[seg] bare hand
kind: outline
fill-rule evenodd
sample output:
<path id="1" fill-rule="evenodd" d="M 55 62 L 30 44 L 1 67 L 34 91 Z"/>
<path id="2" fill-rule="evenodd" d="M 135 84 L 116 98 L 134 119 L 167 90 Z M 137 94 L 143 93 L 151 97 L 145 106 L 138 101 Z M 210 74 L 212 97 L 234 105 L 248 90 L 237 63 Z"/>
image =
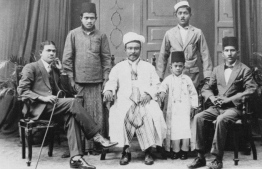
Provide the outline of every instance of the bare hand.
<path id="1" fill-rule="evenodd" d="M 209 98 L 211 102 L 215 105 L 217 105 L 218 98 L 215 96 L 210 96 Z"/>
<path id="2" fill-rule="evenodd" d="M 141 99 L 141 105 L 144 106 L 148 103 L 149 103 L 152 98 L 149 94 L 145 93 L 145 94 Z"/>
<path id="3" fill-rule="evenodd" d="M 164 102 L 165 96 L 166 94 L 163 92 L 162 91 L 159 95 L 159 97 L 161 102 Z"/>
<path id="4" fill-rule="evenodd" d="M 104 79 L 102 87 L 102 92 L 104 88 L 106 83 L 108 80 L 109 79 Z"/>
<path id="5" fill-rule="evenodd" d="M 230 98 L 223 97 L 219 97 L 217 103 L 218 101 L 218 106 L 221 107 L 225 104 L 229 103 L 231 101 Z"/>
<path id="6" fill-rule="evenodd" d="M 198 110 L 199 109 L 195 108 L 190 111 L 190 116 L 192 120 L 197 113 L 198 113 Z"/>
<path id="7" fill-rule="evenodd" d="M 60 70 L 64 69 L 63 68 L 61 61 L 60 62 L 59 58 L 55 58 L 54 60 L 56 68 Z"/>
<path id="8" fill-rule="evenodd" d="M 108 90 L 106 91 L 105 91 L 104 95 L 104 99 L 103 100 L 107 102 L 109 102 L 113 101 L 113 95 L 112 91 Z"/>
<path id="9" fill-rule="evenodd" d="M 49 96 L 40 96 L 37 98 L 41 101 L 48 103 L 52 103 L 53 104 L 57 102 L 58 100 L 57 96 L 51 95 Z"/>

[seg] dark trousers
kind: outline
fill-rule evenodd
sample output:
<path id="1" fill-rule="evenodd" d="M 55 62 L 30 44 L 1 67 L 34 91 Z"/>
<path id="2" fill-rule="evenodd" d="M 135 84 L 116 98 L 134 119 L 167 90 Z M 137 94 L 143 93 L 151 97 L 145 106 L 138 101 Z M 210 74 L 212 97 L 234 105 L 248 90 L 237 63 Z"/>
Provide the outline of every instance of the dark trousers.
<path id="1" fill-rule="evenodd" d="M 65 125 L 67 129 L 67 135 L 69 148 L 71 157 L 75 156 L 76 155 L 83 155 L 82 145 L 81 138 L 81 129 L 87 139 L 91 139 L 94 135 L 98 133 L 100 129 L 99 127 L 94 121 L 90 115 L 86 111 L 82 106 L 82 101 L 76 99 L 70 98 L 60 98 L 62 99 L 58 99 L 57 105 L 56 105 L 53 117 L 54 119 L 58 119 L 65 120 Z M 45 119 L 49 118 L 53 108 L 53 104 L 47 104 L 46 108 L 40 117 L 41 120 L 41 118 L 45 118 Z"/>
<path id="2" fill-rule="evenodd" d="M 215 131 L 212 144 L 211 153 L 218 156 L 223 157 L 225 144 L 227 135 L 228 129 L 233 123 L 239 119 L 239 117 L 240 111 L 235 108 L 231 108 L 223 110 L 212 106 L 206 110 L 196 115 L 195 116 L 192 125 L 192 135 L 191 144 L 192 150 L 196 150 L 203 153 L 205 152 L 205 144 L 206 139 L 205 132 L 206 132 L 205 127 L 208 122 L 212 123 L 215 120 L 217 120 L 215 128 Z"/>

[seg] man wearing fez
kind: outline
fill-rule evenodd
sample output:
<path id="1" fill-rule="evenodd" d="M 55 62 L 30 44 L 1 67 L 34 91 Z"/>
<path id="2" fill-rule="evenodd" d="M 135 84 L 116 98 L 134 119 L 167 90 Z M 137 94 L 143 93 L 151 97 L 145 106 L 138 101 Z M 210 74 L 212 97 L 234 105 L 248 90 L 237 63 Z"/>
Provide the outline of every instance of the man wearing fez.
<path id="1" fill-rule="evenodd" d="M 170 61 L 170 56 L 171 52 L 178 51 L 183 51 L 185 56 L 185 68 L 182 73 L 187 75 L 191 78 L 196 88 L 199 82 L 199 68 L 197 64 L 199 58 L 200 58 L 203 66 L 203 72 L 204 78 L 209 78 L 211 74 L 213 68 L 207 44 L 204 35 L 201 30 L 189 24 L 190 19 L 192 14 L 191 13 L 191 8 L 187 1 L 180 1 L 174 6 L 175 12 L 176 18 L 177 16 L 178 25 L 171 29 L 166 32 L 163 40 L 159 55 L 157 66 L 157 72 L 160 78 L 163 79 L 166 71 L 167 65 Z M 200 54 L 201 57 L 197 56 Z"/>
<path id="2" fill-rule="evenodd" d="M 201 92 L 204 97 L 205 101 L 210 100 L 213 104 L 213 105 L 199 114 L 195 115 L 192 126 L 192 140 L 191 146 L 192 150 L 196 150 L 198 152 L 198 156 L 187 168 L 196 168 L 201 167 L 206 165 L 206 162 L 204 154 L 205 152 L 205 133 L 204 126 L 206 122 L 213 122 L 215 119 L 216 121 L 215 131 L 212 144 L 211 153 L 216 157 L 208 166 L 209 169 L 221 169 L 223 166 L 222 160 L 223 160 L 224 149 L 228 128 L 229 130 L 230 126 L 240 118 L 242 113 L 241 106 L 242 99 L 243 97 L 252 95 L 256 91 L 257 86 L 252 77 L 251 69 L 242 63 L 237 59 L 238 51 L 238 43 L 236 37 L 224 37 L 222 40 L 223 51 L 222 52 L 225 63 L 219 65 L 215 67 L 210 78 L 209 82 L 204 85 Z M 216 96 L 213 92 L 217 89 L 218 93 Z"/>
<path id="3" fill-rule="evenodd" d="M 119 147 L 123 147 L 122 156 L 120 160 L 120 165 L 125 165 L 129 163 L 131 159 L 131 153 L 129 148 L 131 145 L 131 141 L 135 133 L 141 148 L 145 153 L 145 165 L 152 165 L 154 161 L 152 157 L 152 147 L 158 146 L 162 146 L 162 142 L 166 135 L 166 125 L 162 113 L 156 100 L 157 89 L 160 82 L 157 74 L 153 65 L 140 59 L 141 47 L 145 41 L 144 37 L 133 32 L 128 32 L 123 37 L 123 41 L 127 58 L 126 60 L 121 62 L 114 66 L 109 75 L 109 80 L 106 84 L 104 90 L 104 96 L 106 101 L 111 101 L 114 95 L 116 95 L 116 99 L 113 105 L 110 109 L 109 124 L 109 133 L 111 140 L 118 140 L 119 144 Z"/>
<path id="4" fill-rule="evenodd" d="M 69 148 L 71 157 L 70 160 L 70 167 L 77 169 L 95 169 L 96 167 L 87 163 L 83 157 L 83 154 L 80 129 L 81 131 L 81 128 L 86 138 L 89 139 L 93 138 L 96 142 L 100 143 L 104 147 L 112 147 L 118 143 L 113 143 L 99 135 L 100 126 L 96 124 L 92 118 L 77 100 L 70 98 L 57 98 L 57 92 L 62 89 L 60 75 L 62 72 L 62 65 L 60 61 L 56 56 L 56 47 L 53 41 L 46 41 L 41 43 L 40 48 L 40 54 L 41 58 L 39 61 L 27 64 L 22 71 L 22 76 L 18 88 L 18 92 L 22 99 L 29 99 L 32 101 L 29 115 L 32 120 L 49 119 L 54 107 L 53 119 L 65 119 L 65 125 L 67 129 L 67 135 Z M 27 112 L 26 107 L 24 107 L 23 112 Z"/>
<path id="5" fill-rule="evenodd" d="M 105 137 L 107 133 L 107 129 L 105 121 L 105 114 L 103 114 L 102 96 L 101 95 L 103 86 L 108 79 L 108 75 L 110 71 L 111 67 L 111 58 L 109 44 L 106 34 L 103 33 L 95 28 L 95 23 L 97 19 L 96 7 L 94 3 L 84 3 L 80 14 L 81 26 L 77 28 L 70 31 L 67 37 L 65 44 L 63 55 L 63 66 L 65 71 L 69 76 L 71 83 L 72 87 L 76 90 L 78 95 L 82 95 L 84 99 L 84 106 L 88 113 L 101 128 L 100 133 Z M 89 141 L 88 147 L 89 151 L 93 149 L 92 141 Z"/>

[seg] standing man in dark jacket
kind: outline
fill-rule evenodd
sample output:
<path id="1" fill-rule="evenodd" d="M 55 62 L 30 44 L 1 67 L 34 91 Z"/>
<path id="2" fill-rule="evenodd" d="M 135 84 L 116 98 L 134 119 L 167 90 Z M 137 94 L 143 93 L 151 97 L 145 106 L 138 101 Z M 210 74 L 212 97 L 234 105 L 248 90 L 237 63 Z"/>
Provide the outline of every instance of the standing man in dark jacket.
<path id="1" fill-rule="evenodd" d="M 80 13 L 81 26 L 77 28 L 70 31 L 67 37 L 65 44 L 63 56 L 63 66 L 65 71 L 69 76 L 71 80 L 71 84 L 73 88 L 77 91 L 78 95 L 83 95 L 84 101 L 84 106 L 87 111 L 93 118 L 96 123 L 100 126 L 102 135 L 106 137 L 107 129 L 105 121 L 105 116 L 103 113 L 101 90 L 105 83 L 108 79 L 108 75 L 110 71 L 111 67 L 111 58 L 109 44 L 106 34 L 101 32 L 95 28 L 95 23 L 97 19 L 96 8 L 95 3 L 86 3 L 82 6 L 81 15 Z M 89 142 L 87 149 L 93 150 L 92 142 Z"/>

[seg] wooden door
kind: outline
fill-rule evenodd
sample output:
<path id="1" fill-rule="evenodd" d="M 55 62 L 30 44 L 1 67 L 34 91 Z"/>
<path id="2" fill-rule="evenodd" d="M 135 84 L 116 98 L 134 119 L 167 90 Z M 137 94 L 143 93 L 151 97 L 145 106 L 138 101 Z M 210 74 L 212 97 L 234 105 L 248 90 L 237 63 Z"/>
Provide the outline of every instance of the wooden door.
<path id="1" fill-rule="evenodd" d="M 232 4 L 232 0 L 215 0 L 215 45 L 214 62 L 214 66 L 218 65 L 221 63 L 223 63 L 222 52 L 222 38 L 226 36 L 234 36 L 233 19 Z"/>
<path id="2" fill-rule="evenodd" d="M 133 31 L 146 37 L 146 42 L 143 46 L 142 53 L 142 58 L 150 60 L 155 52 L 157 58 L 165 32 L 169 29 L 177 25 L 177 22 L 174 11 L 174 6 L 179 0 L 92 0 L 92 2 L 96 3 L 98 18 L 96 25 L 98 29 L 106 33 L 109 39 L 111 52 L 115 57 L 117 62 L 126 58 L 124 51 L 124 47 L 122 43 L 122 39 L 124 34 L 130 31 Z M 214 21 L 215 9 L 214 1 L 206 0 L 188 0 L 192 8 L 193 15 L 189 23 L 201 29 L 205 35 L 210 51 L 212 58 L 214 53 L 215 25 Z"/>
<path id="3" fill-rule="evenodd" d="M 156 53 L 156 57 L 158 57 L 159 52 L 165 32 L 176 25 L 178 23 L 175 19 L 174 6 L 179 0 L 143 0 L 142 9 L 142 20 L 141 24 L 142 34 L 145 36 L 146 42 L 143 46 L 142 58 L 146 59 L 151 60 L 152 57 L 154 53 Z"/>
<path id="4" fill-rule="evenodd" d="M 92 0 L 96 5 L 98 15 L 98 19 L 95 26 L 103 32 L 106 33 L 110 44 L 111 54 L 115 56 L 115 61 L 116 63 L 126 58 L 126 55 L 124 51 L 124 47 L 122 41 L 124 34 L 131 31 L 141 34 L 141 30 L 142 4 L 142 0 Z"/>

